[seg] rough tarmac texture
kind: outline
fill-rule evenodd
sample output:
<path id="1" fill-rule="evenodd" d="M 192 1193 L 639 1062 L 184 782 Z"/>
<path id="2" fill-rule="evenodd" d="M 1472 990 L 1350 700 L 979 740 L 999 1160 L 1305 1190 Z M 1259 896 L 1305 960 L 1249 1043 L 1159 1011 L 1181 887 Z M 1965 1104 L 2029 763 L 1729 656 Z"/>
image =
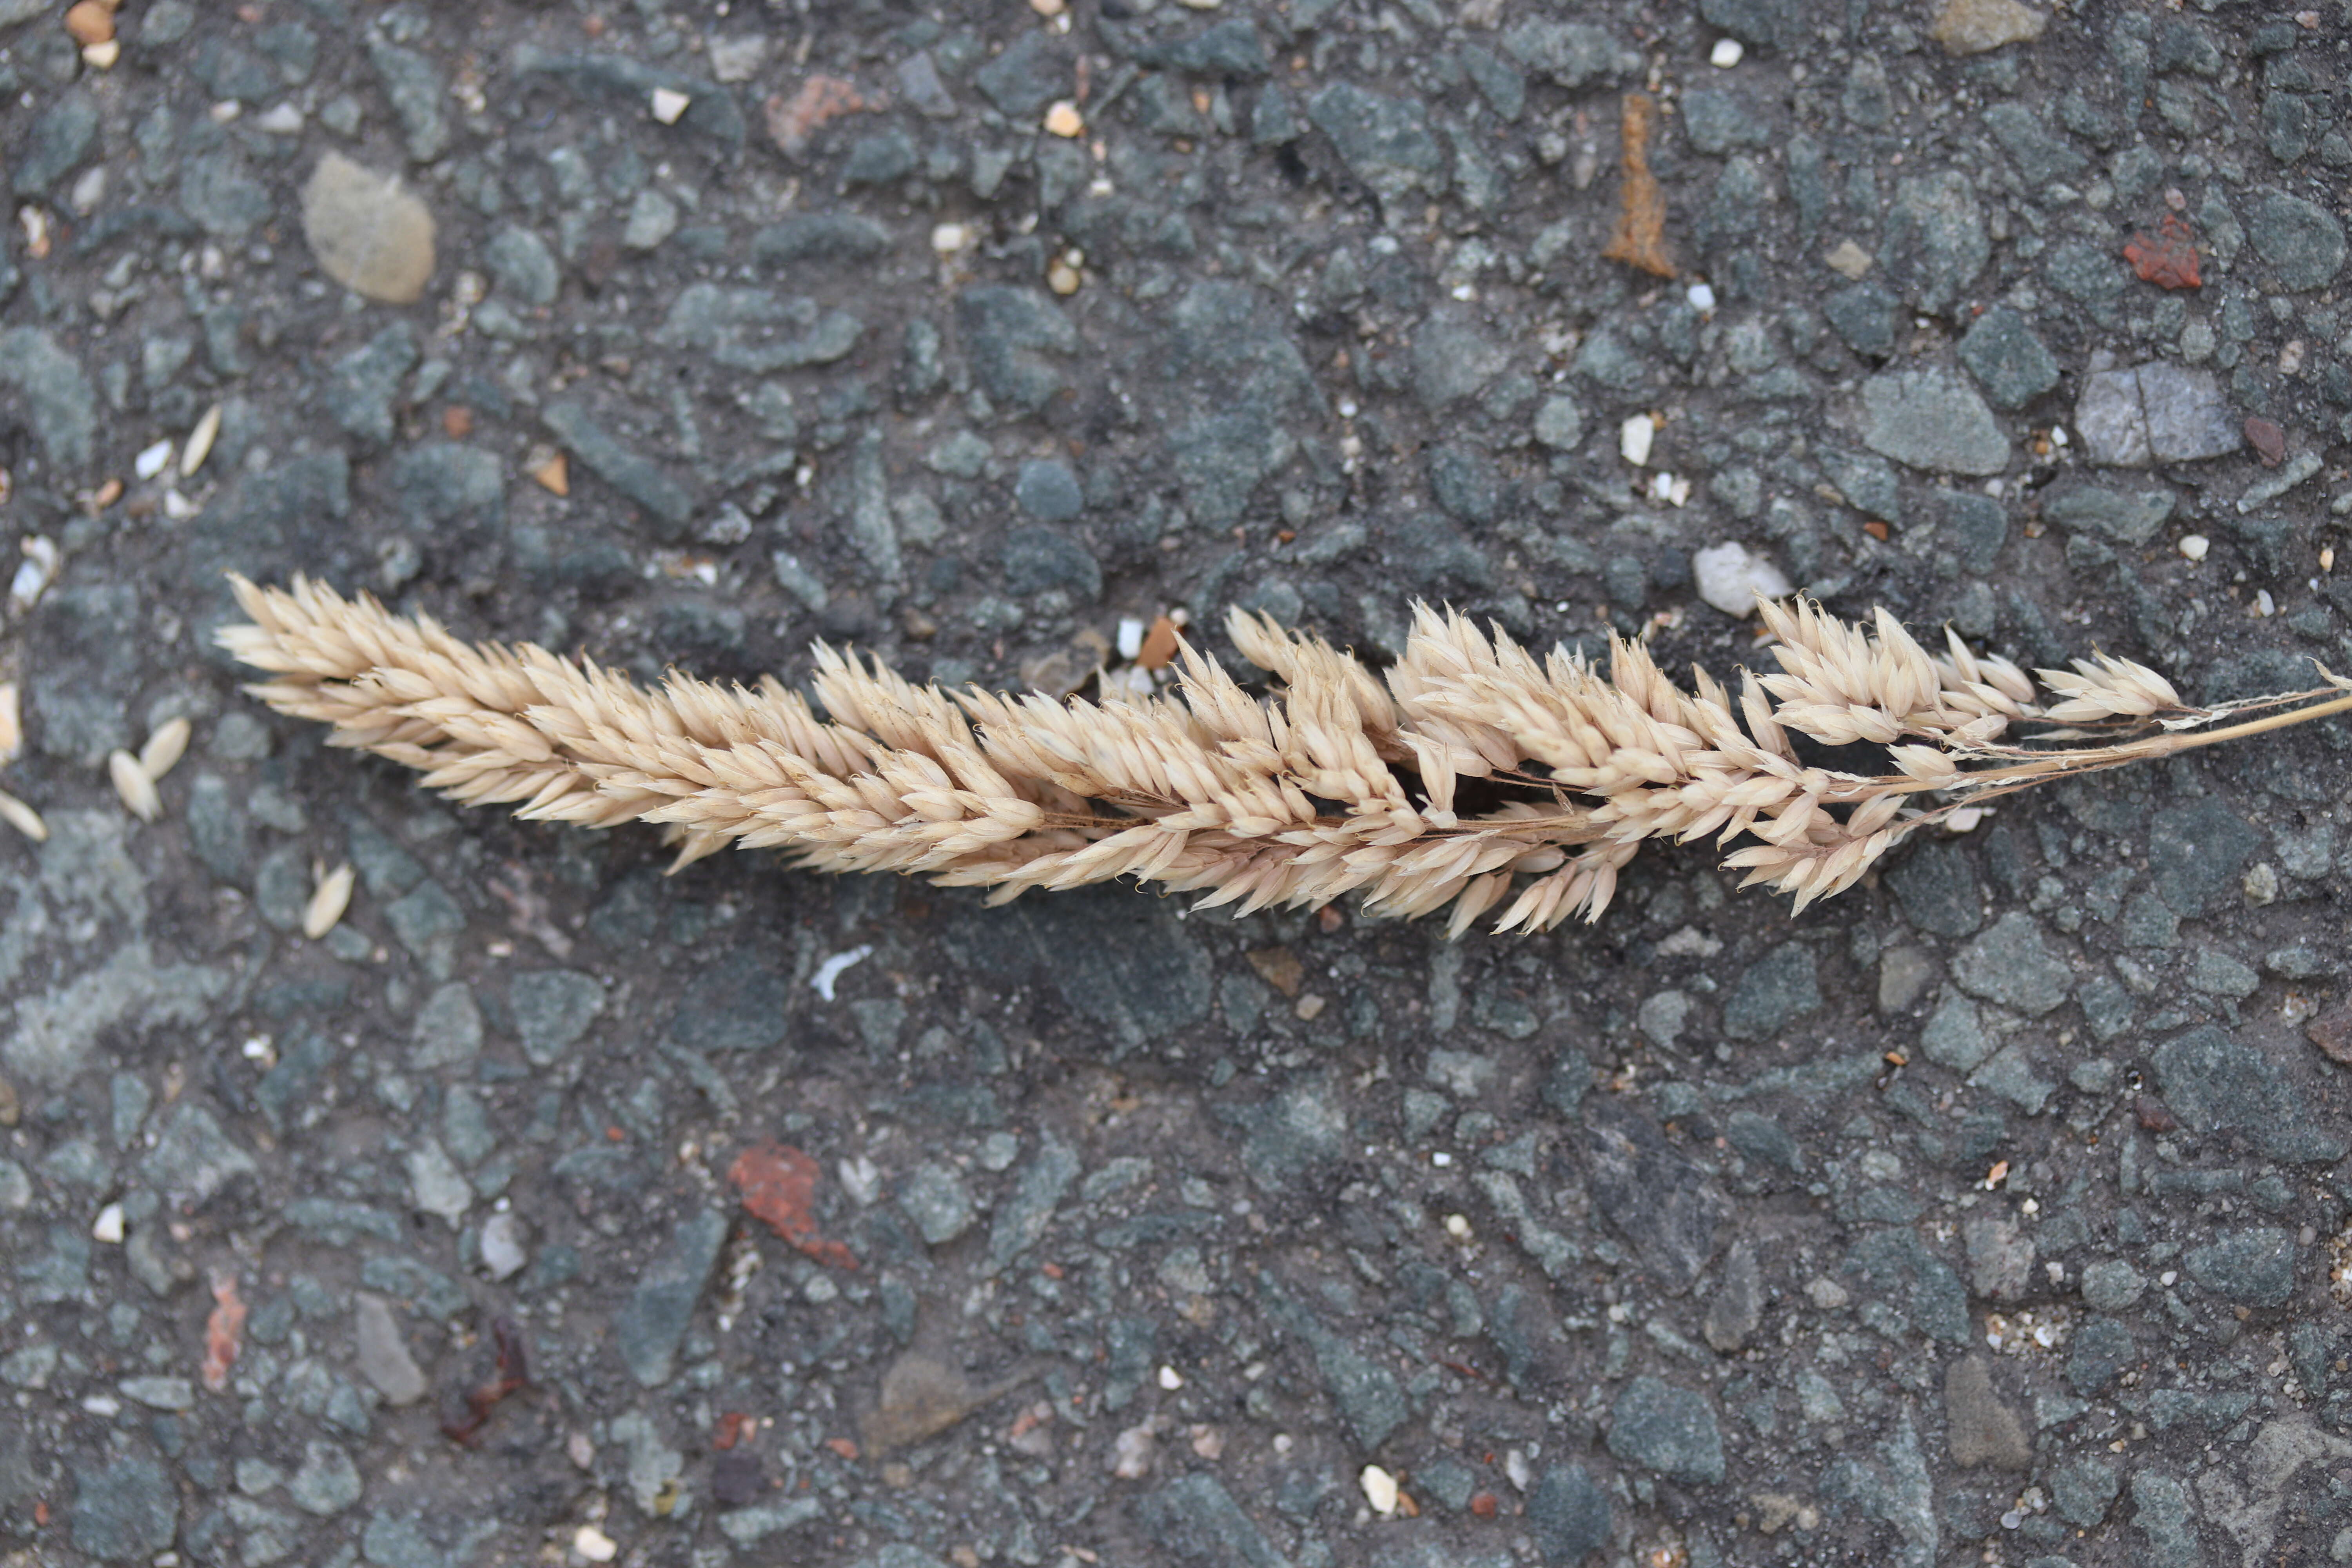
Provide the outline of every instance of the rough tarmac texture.
<path id="1" fill-rule="evenodd" d="M 1058 17 L 1019 5 L 126 1 L 110 69 L 80 61 L 57 5 L 0 0 L 0 157 L 16 207 L 0 244 L 0 520 L 27 562 L 0 637 L 27 742 L 0 782 L 47 816 L 47 842 L 0 841 L 0 1562 L 469 1568 L 530 1561 L 848 1564 L 2231 1564 L 2352 1560 L 2352 1381 L 2342 1329 L 2352 1139 L 2346 1055 L 2342 726 L 2021 797 L 1800 919 L 1685 850 L 1644 855 L 1598 929 L 1513 942 L 1296 913 L 1233 921 L 1116 889 L 1014 904 L 723 858 L 667 881 L 649 834 L 588 837 L 456 813 L 256 710 L 210 645 L 226 571 L 318 574 L 482 637 L 533 638 L 652 675 L 803 673 L 812 637 L 855 641 L 918 675 L 1066 689 L 1116 656 L 1120 621 L 1248 605 L 1377 654 L 1397 647 L 1409 597 L 1454 602 L 1543 645 L 1647 628 L 1668 666 L 1757 658 L 1749 626 L 1701 601 L 1693 555 L 1738 542 L 1847 615 L 1877 604 L 2039 665 L 2106 647 L 2217 698 L 2312 683 L 2305 658 L 2352 659 L 2337 544 L 2352 375 L 2343 300 L 2347 6 L 2077 5 L 2031 37 L 2011 6 L 1732 0 L 1546 8 L 1479 0 L 1083 0 Z M 1671 280 L 1601 258 L 1617 234 L 1622 95 L 1658 100 L 1650 145 Z M 104 760 L 177 715 L 195 731 L 151 826 L 117 802 Z M 323 942 L 299 934 L 316 872 L 350 861 L 358 890 Z M 1395 1518 L 1369 1511 L 1365 1466 L 1402 1487 Z M 1620 455 L 1633 416 L 1655 424 L 1644 468 Z"/>

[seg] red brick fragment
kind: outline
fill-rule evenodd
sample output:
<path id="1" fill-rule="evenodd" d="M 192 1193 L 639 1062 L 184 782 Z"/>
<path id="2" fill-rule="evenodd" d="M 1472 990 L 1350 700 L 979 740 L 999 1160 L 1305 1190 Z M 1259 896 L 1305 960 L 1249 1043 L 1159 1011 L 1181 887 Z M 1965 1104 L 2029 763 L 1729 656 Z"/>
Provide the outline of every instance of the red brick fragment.
<path id="1" fill-rule="evenodd" d="M 2177 1119 L 2163 1101 L 2152 1096 L 2143 1094 L 2137 1097 L 2136 1102 L 2136 1113 L 2139 1125 L 2143 1130 L 2154 1132 L 2162 1132 L 2176 1130 L 2179 1125 Z"/>
<path id="2" fill-rule="evenodd" d="M 820 1170 L 814 1158 L 796 1149 L 770 1142 L 745 1150 L 730 1167 L 728 1180 L 740 1191 L 743 1206 L 796 1249 L 824 1264 L 854 1270 L 857 1261 L 844 1244 L 823 1237 L 812 1206 Z"/>
<path id="3" fill-rule="evenodd" d="M 2352 1067 L 2352 1001 L 2341 1003 L 2313 1019 L 2306 1026 L 2306 1036 L 2316 1047 L 2330 1059 L 2339 1064 Z"/>
<path id="4" fill-rule="evenodd" d="M 880 110 L 887 105 L 880 98 L 869 99 L 845 79 L 817 74 L 810 76 L 790 100 L 772 95 L 763 106 L 767 127 L 772 140 L 788 156 L 801 157 L 814 132 L 831 120 L 845 113 Z"/>
<path id="5" fill-rule="evenodd" d="M 730 1411 L 719 1415 L 713 1441 L 713 1447 L 721 1452 L 733 1449 L 740 1441 L 746 1441 L 757 1430 L 757 1417 L 744 1413 Z"/>
<path id="6" fill-rule="evenodd" d="M 2125 246 L 2124 254 L 2140 279 L 2168 289 L 2197 289 L 2202 286 L 2194 229 L 2180 216 L 2167 213 L 2154 235 L 2142 230 Z"/>

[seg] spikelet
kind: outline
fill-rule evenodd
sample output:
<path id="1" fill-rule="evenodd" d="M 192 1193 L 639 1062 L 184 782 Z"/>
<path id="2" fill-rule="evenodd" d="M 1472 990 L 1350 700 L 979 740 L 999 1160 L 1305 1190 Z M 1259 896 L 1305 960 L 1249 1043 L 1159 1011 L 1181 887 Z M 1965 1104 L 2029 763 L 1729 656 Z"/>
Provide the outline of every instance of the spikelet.
<path id="1" fill-rule="evenodd" d="M 1203 907 L 1319 906 L 1352 895 L 1370 911 L 1407 919 L 1446 911 L 1452 935 L 1489 918 L 1497 931 L 1541 931 L 1606 910 L 1622 869 L 1648 840 L 1714 837 L 1728 866 L 1805 905 L 1851 887 L 1907 835 L 2031 784 L 2153 758 L 2352 709 L 2352 681 L 2218 709 L 2192 708 L 2155 671 L 2104 655 L 2032 679 L 1950 634 L 1936 657 L 1885 610 L 1853 625 L 1804 600 L 1762 605 L 1780 669 L 1727 686 L 1697 670 L 1688 691 L 1668 679 L 1639 642 L 1613 640 L 1606 671 L 1562 649 L 1542 658 L 1458 614 L 1416 605 L 1405 656 L 1382 677 L 1323 641 L 1236 611 L 1226 625 L 1236 647 L 1276 679 L 1273 696 L 1255 696 L 1193 645 L 1180 641 L 1173 696 L 1107 687 L 1100 700 L 939 690 L 846 650 L 816 649 L 815 708 L 772 679 L 728 689 L 673 671 L 657 689 L 535 647 L 468 646 L 426 617 L 403 618 L 304 579 L 270 590 L 233 578 L 248 622 L 221 629 L 220 645 L 268 677 L 248 689 L 281 712 L 330 724 L 331 743 L 388 757 L 453 799 L 593 827 L 651 822 L 677 847 L 674 870 L 727 847 L 780 849 L 818 870 L 896 872 L 991 889 L 991 901 L 1124 878 L 1200 897 Z M 186 740 L 166 727 L 141 760 L 118 752 L 112 770 L 127 805 L 152 816 L 154 783 Z M 1790 733 L 1833 745 L 1875 745 L 1883 772 L 1843 772 L 1801 761 Z M 351 896 L 348 868 L 323 879 L 303 924 L 323 936 Z M 1461 780 L 1492 780 L 1505 799 L 1481 814 L 1462 810 Z M 2002 740 L 2019 723 L 2045 727 L 2033 745 Z M 21 808 L 5 814 L 30 834 L 39 820 Z"/>

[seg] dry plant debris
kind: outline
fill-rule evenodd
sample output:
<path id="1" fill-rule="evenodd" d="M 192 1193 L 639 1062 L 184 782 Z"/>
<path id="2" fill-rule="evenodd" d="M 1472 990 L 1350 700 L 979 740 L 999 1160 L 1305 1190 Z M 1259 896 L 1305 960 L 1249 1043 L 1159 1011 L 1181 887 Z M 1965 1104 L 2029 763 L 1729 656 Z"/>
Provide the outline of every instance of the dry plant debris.
<path id="1" fill-rule="evenodd" d="M 772 679 L 730 689 L 674 671 L 658 689 L 534 646 L 467 645 L 428 617 L 406 618 L 299 577 L 289 590 L 233 580 L 250 623 L 222 627 L 220 645 L 272 678 L 249 689 L 278 711 L 333 725 L 331 743 L 391 758 L 455 801 L 517 805 L 519 816 L 604 828 L 640 819 L 667 827 L 681 867 L 728 846 L 783 849 L 820 870 L 920 873 L 943 885 L 992 887 L 992 900 L 1125 878 L 1204 895 L 1203 907 L 1322 906 L 1352 893 L 1371 911 L 1411 919 L 1450 907 L 1454 934 L 1494 910 L 1497 931 L 1544 930 L 1607 907 L 1620 870 L 1649 838 L 1743 840 L 1722 862 L 1805 903 L 1848 888 L 1903 837 L 2033 784 L 2125 765 L 2352 710 L 2352 680 L 2209 709 L 2188 705 L 2157 672 L 2103 655 L 2033 677 L 1950 636 L 1945 656 L 1932 656 L 1882 608 L 1866 626 L 1841 621 L 1804 600 L 1761 605 L 1780 672 L 1676 687 L 1637 642 L 1615 641 L 1607 671 L 1558 649 L 1541 660 L 1507 637 L 1422 605 L 1404 658 L 1381 677 L 1321 641 L 1236 611 L 1226 626 L 1242 653 L 1281 682 L 1277 697 L 1256 699 L 1190 645 L 1180 647 L 1180 698 L 1106 690 L 1101 701 L 940 690 L 820 644 L 814 689 L 830 721 Z M 1843 772 L 1803 762 L 1791 733 L 1832 746 L 1872 745 L 1892 772 Z M 1486 780 L 1492 810 L 1456 809 L 1463 779 Z"/>
<path id="2" fill-rule="evenodd" d="M 1665 210 L 1662 187 L 1648 164 L 1648 146 L 1657 111 L 1656 103 L 1647 93 L 1626 93 L 1622 104 L 1621 156 L 1621 212 L 1612 238 L 1602 253 L 1605 259 L 1622 262 L 1662 278 L 1674 278 L 1676 268 L 1663 239 Z"/>

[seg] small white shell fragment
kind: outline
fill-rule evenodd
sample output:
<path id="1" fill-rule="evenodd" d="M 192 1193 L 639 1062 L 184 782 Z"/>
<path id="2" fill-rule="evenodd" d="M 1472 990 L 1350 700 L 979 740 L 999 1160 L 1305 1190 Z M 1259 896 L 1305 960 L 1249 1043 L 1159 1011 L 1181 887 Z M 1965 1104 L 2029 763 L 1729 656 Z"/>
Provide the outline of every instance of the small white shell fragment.
<path id="1" fill-rule="evenodd" d="M 310 941 L 320 941 L 333 930 L 346 912 L 352 894 L 354 878 L 353 868 L 346 861 L 320 879 L 304 910 L 302 921 L 303 934 Z"/>
<path id="2" fill-rule="evenodd" d="M 618 1553 L 618 1544 L 594 1525 L 583 1525 L 576 1531 L 572 1542 L 572 1551 L 587 1561 L 599 1563 L 611 1562 Z"/>
<path id="3" fill-rule="evenodd" d="M 1621 454 L 1626 461 L 1637 467 L 1645 466 L 1650 456 L 1657 427 L 1655 423 L 1648 414 L 1638 414 L 1625 420 L 1621 427 Z"/>
<path id="4" fill-rule="evenodd" d="M 125 1217 L 122 1205 L 119 1202 L 106 1204 L 100 1211 L 91 1227 L 90 1235 L 93 1239 L 106 1245 L 120 1245 L 124 1239 L 126 1233 Z"/>
<path id="5" fill-rule="evenodd" d="M 109 754 L 108 767 L 111 783 L 125 807 L 142 821 L 152 823 L 161 815 L 162 804 L 153 780 L 129 752 L 118 749 Z"/>
<path id="6" fill-rule="evenodd" d="M 1685 294 L 1691 307 L 1703 313 L 1712 312 L 1717 307 L 1717 297 L 1710 285 L 1705 282 L 1692 284 Z"/>
<path id="7" fill-rule="evenodd" d="M 1378 1465 L 1367 1465 L 1360 1473 L 1360 1483 L 1366 1499 L 1374 1512 L 1383 1517 L 1393 1516 L 1398 1505 L 1399 1484 L 1393 1476 Z"/>
<path id="8" fill-rule="evenodd" d="M 0 819 L 4 819 L 21 835 L 35 843 L 45 842 L 49 836 L 45 822 L 34 809 L 22 801 L 4 791 L 0 791 Z"/>
<path id="9" fill-rule="evenodd" d="M 1159 1370 L 1157 1375 L 1159 1385 L 1164 1391 L 1174 1391 L 1183 1387 L 1183 1377 L 1171 1365 L 1163 1364 Z"/>
<path id="10" fill-rule="evenodd" d="M 2192 563 L 2200 563 L 2205 560 L 2210 550 L 2210 541 L 2206 536 L 2192 533 L 2185 536 L 2179 542 L 2177 548 L 2182 556 Z"/>
<path id="11" fill-rule="evenodd" d="M 959 223 L 942 223 L 934 226 L 931 235 L 931 244 L 935 252 L 941 256 L 950 256 L 965 248 L 971 243 L 971 231 L 965 225 Z"/>
<path id="12" fill-rule="evenodd" d="M 835 1000 L 835 987 L 842 973 L 871 954 L 871 944 L 866 944 L 828 957 L 818 967 L 811 980 L 812 985 L 827 1003 Z"/>
<path id="13" fill-rule="evenodd" d="M 163 472 L 170 464 L 173 454 L 172 444 L 168 438 L 154 443 L 136 455 L 133 465 L 135 476 L 142 480 L 152 479 Z"/>
<path id="14" fill-rule="evenodd" d="M 84 62 L 94 69 L 110 70 L 119 62 L 121 56 L 121 44 L 118 39 L 108 38 L 84 46 L 80 51 Z"/>
<path id="15" fill-rule="evenodd" d="M 691 96 L 668 88 L 657 87 L 651 91 L 651 112 L 659 122 L 666 125 L 676 124 L 692 102 Z"/>
<path id="16" fill-rule="evenodd" d="M 1468 1240 L 1473 1234 L 1473 1227 L 1465 1215 L 1457 1213 L 1446 1215 L 1444 1224 L 1448 1235 L 1458 1240 Z"/>
<path id="17" fill-rule="evenodd" d="M 1726 37 L 1717 42 L 1710 54 L 1710 63 L 1719 69 L 1729 69 L 1738 66 L 1744 58 L 1744 47 L 1738 40 Z"/>
<path id="18" fill-rule="evenodd" d="M 13 762 L 21 752 L 22 742 L 21 716 L 18 687 L 14 681 L 0 682 L 0 767 Z"/>
<path id="19" fill-rule="evenodd" d="M 191 737 L 191 725 L 184 717 L 175 717 L 160 725 L 150 736 L 138 755 L 139 764 L 152 781 L 160 782 L 184 754 Z"/>
<path id="20" fill-rule="evenodd" d="M 203 465 L 219 434 L 223 416 L 223 405 L 215 402 L 200 418 L 191 432 L 181 455 L 179 472 L 182 478 L 192 477 Z"/>
<path id="21" fill-rule="evenodd" d="M 21 544 L 25 559 L 19 565 L 11 582 L 9 595 L 11 609 L 20 614 L 36 604 L 56 574 L 61 558 L 58 546 L 45 536 L 34 535 L 24 538 Z"/>
<path id="22" fill-rule="evenodd" d="M 1127 617 L 1121 619 L 1118 626 L 1116 646 L 1120 658 L 1131 661 L 1139 655 L 1146 628 L 1145 623 L 1139 618 Z"/>

